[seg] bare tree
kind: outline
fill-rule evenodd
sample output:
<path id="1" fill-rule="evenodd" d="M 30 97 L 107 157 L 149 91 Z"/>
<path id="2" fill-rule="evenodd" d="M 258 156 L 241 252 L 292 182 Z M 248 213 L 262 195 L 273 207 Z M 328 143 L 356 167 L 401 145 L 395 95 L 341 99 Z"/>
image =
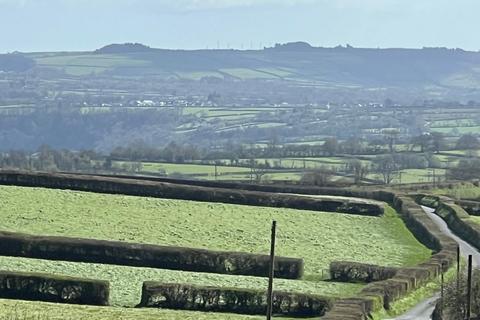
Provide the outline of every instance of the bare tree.
<path id="1" fill-rule="evenodd" d="M 376 157 L 373 161 L 375 170 L 382 175 L 384 184 L 389 184 L 395 179 L 397 175 L 396 171 L 398 170 L 398 166 L 396 162 L 394 157 L 391 155 L 381 155 Z"/>
<path id="2" fill-rule="evenodd" d="M 334 174 L 334 170 L 325 166 L 322 166 L 312 171 L 306 172 L 305 172 L 302 177 L 301 181 L 303 184 L 319 186 L 325 186 L 329 184 L 331 180 L 331 178 Z"/>
<path id="3" fill-rule="evenodd" d="M 365 164 L 363 164 L 360 160 L 356 159 L 353 159 L 347 162 L 347 172 L 349 172 L 353 174 L 355 184 L 359 184 L 366 176 L 369 172 L 369 166 Z"/>
<path id="4" fill-rule="evenodd" d="M 431 142 L 431 138 L 430 134 L 426 133 L 424 134 L 420 134 L 422 135 L 412 137 L 410 143 L 411 145 L 410 150 L 413 151 L 413 149 L 417 146 L 421 147 L 420 148 L 420 152 L 422 153 L 425 152 L 428 148 Z"/>
<path id="5" fill-rule="evenodd" d="M 257 184 L 261 182 L 263 177 L 267 174 L 268 170 L 267 169 L 267 165 L 263 165 L 258 163 L 255 159 L 249 159 L 248 163 L 249 162 L 251 174 L 251 180 L 253 183 L 253 179 Z"/>
<path id="6" fill-rule="evenodd" d="M 480 148 L 480 142 L 477 137 L 471 134 L 465 134 L 467 135 L 462 135 L 458 140 L 456 144 L 456 149 L 468 149 L 466 150 L 472 149 L 476 149 Z"/>
<path id="7" fill-rule="evenodd" d="M 401 132 L 397 129 L 385 129 L 381 132 L 386 136 L 387 139 L 390 153 L 393 153 L 395 150 L 395 144 L 397 140 L 397 138 L 400 133 Z"/>
<path id="8" fill-rule="evenodd" d="M 323 146 L 323 150 L 330 156 L 332 156 L 336 154 L 338 150 L 339 145 L 338 144 L 338 140 L 337 142 L 336 138 L 327 138 L 324 143 Z"/>

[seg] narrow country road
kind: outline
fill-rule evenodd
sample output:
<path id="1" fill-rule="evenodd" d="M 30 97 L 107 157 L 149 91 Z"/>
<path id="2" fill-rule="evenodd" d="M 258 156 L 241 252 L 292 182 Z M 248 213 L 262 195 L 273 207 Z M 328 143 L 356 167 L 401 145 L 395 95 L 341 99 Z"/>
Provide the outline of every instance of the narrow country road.
<path id="1" fill-rule="evenodd" d="M 473 264 L 475 268 L 480 268 L 480 252 L 475 248 L 471 245 L 454 234 L 448 227 L 444 220 L 440 217 L 434 213 L 434 209 L 426 207 L 422 207 L 429 216 L 437 225 L 443 233 L 449 236 L 453 239 L 459 244 L 462 256 L 467 258 L 469 254 L 473 256 Z"/>
<path id="2" fill-rule="evenodd" d="M 480 252 L 478 251 L 472 246 L 457 236 L 449 229 L 447 225 L 443 220 L 443 219 L 434 213 L 434 209 L 426 207 L 422 207 L 423 209 L 429 216 L 437 225 L 443 233 L 449 236 L 453 239 L 459 244 L 462 256 L 466 258 L 469 254 L 473 256 L 473 263 L 474 267 L 479 268 L 480 266 Z M 437 295 L 422 302 L 405 314 L 398 317 L 393 320 L 427 320 L 431 319 L 431 315 L 435 307 L 436 302 L 439 297 L 438 293 Z"/>

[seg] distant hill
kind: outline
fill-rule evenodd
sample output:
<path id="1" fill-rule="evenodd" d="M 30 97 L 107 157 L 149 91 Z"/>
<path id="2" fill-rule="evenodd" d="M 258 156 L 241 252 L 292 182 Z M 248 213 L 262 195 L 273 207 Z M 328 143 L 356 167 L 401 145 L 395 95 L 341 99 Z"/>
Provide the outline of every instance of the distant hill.
<path id="1" fill-rule="evenodd" d="M 145 52 L 153 50 L 149 47 L 145 45 L 138 43 L 127 43 L 123 44 L 111 44 L 103 47 L 94 51 L 94 53 L 99 54 L 116 54 L 126 53 Z"/>
<path id="2" fill-rule="evenodd" d="M 106 73 L 111 75 L 128 76 L 154 75 L 169 78 L 199 80 L 203 78 L 211 78 L 245 80 L 252 79 L 283 80 L 340 86 L 381 87 L 449 87 L 476 88 L 480 87 L 480 53 L 466 51 L 459 49 L 435 48 L 413 49 L 380 49 L 354 48 L 350 46 L 330 48 L 314 47 L 304 42 L 281 44 L 261 50 L 174 50 L 156 49 L 137 43 L 108 45 L 94 52 L 45 54 L 45 56 L 36 54 L 34 58 L 39 66 L 56 68 L 72 75 L 86 75 Z"/>
<path id="3" fill-rule="evenodd" d="M 309 50 L 313 48 L 309 43 L 303 42 L 290 42 L 292 43 L 281 44 L 277 43 L 273 49 L 278 50 L 292 51 L 305 50 Z"/>
<path id="4" fill-rule="evenodd" d="M 35 66 L 35 61 L 32 59 L 26 57 L 21 54 L 17 53 L 11 54 L 0 54 L 0 71 L 9 72 L 23 72 L 29 70 Z"/>

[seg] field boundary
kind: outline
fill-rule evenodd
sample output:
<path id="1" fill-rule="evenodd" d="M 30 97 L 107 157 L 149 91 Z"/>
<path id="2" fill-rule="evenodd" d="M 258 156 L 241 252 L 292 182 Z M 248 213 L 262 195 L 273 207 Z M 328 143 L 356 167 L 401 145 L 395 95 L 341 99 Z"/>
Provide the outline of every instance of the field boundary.
<path id="1" fill-rule="evenodd" d="M 234 252 L 227 252 L 179 247 L 172 247 L 111 241 L 63 237 L 41 236 L 36 236 L 25 234 L 0 231 L 0 255 L 7 256 L 78 262 L 107 264 L 176 270 L 225 274 L 269 277 L 269 255 Z M 275 277 L 289 279 L 298 279 L 302 277 L 304 268 L 303 259 L 283 257 L 276 257 L 275 270 Z"/>
<path id="2" fill-rule="evenodd" d="M 37 173 L 10 171 L 0 171 L 0 184 L 7 185 L 61 189 L 67 189 L 100 193 L 117 194 L 187 200 L 206 202 L 215 202 L 255 206 L 278 207 L 306 210 L 343 213 L 370 216 L 380 216 L 384 214 L 384 207 L 380 204 L 356 200 L 338 199 L 302 196 L 293 194 L 282 194 L 259 191 L 249 191 L 220 188 L 196 186 L 146 180 L 124 179 L 101 176 L 53 173 Z"/>
<path id="3" fill-rule="evenodd" d="M 141 303 L 136 307 L 145 308 L 161 308 L 211 312 L 223 312 L 256 315 L 265 315 L 267 308 L 267 294 L 265 290 L 254 290 L 235 288 L 224 288 L 204 286 L 196 286 L 185 284 L 175 284 L 155 282 L 148 281 L 143 283 Z M 316 295 L 274 291 L 273 294 L 273 314 L 278 315 L 294 317 L 317 317 L 322 316 L 332 307 L 332 299 L 327 297 Z"/>
<path id="4" fill-rule="evenodd" d="M 68 277 L 39 273 L 29 273 L 0 271 L 0 298 L 5 299 L 10 299 L 48 302 L 86 305 L 105 306 L 109 306 L 109 282 L 105 281 L 89 279 Z"/>
<path id="5" fill-rule="evenodd" d="M 435 213 L 441 217 L 447 224 L 451 230 L 461 238 L 473 246 L 480 250 L 480 225 L 474 223 L 469 220 L 469 214 L 451 199 L 447 197 L 441 196 L 423 195 L 418 197 L 419 202 L 435 208 Z"/>
<path id="6" fill-rule="evenodd" d="M 459 205 L 464 210 L 470 215 L 473 216 L 480 216 L 480 202 L 478 201 L 469 200 L 465 200 L 461 199 L 463 200 L 455 200 L 455 204 Z"/>
<path id="7" fill-rule="evenodd" d="M 429 282 L 439 275 L 442 269 L 445 270 L 454 264 L 455 260 L 457 244 L 454 240 L 444 234 L 413 199 L 406 195 L 387 192 L 391 197 L 394 208 L 399 212 L 407 226 L 420 241 L 435 252 L 429 260 L 414 267 L 399 268 L 395 276 L 390 279 L 369 284 L 355 297 L 336 301 L 332 309 L 323 319 L 330 320 L 364 320 L 369 319 L 369 314 L 382 309 L 389 309 L 391 304 L 405 296 L 411 291 Z"/>
<path id="8" fill-rule="evenodd" d="M 386 280 L 394 277 L 400 268 L 396 267 L 390 267 L 347 261 L 332 261 L 330 264 L 330 279 L 338 282 L 357 283 L 368 283 Z"/>
<path id="9" fill-rule="evenodd" d="M 291 197 L 300 203 L 307 199 L 312 202 L 314 197 L 306 197 L 305 194 L 316 195 L 318 194 L 369 199 L 390 203 L 397 210 L 407 227 L 421 243 L 435 252 L 429 260 L 414 267 L 400 268 L 393 278 L 368 284 L 360 293 L 351 298 L 338 300 L 334 302 L 332 310 L 326 314 L 325 319 L 330 320 L 366 319 L 368 315 L 383 308 L 389 309 L 391 303 L 403 297 L 412 290 L 421 286 L 438 276 L 442 269 L 450 267 L 455 260 L 457 244 L 442 232 L 415 201 L 405 194 L 382 190 L 370 190 L 366 188 L 349 189 L 319 188 L 301 188 L 278 186 L 262 186 L 262 191 L 247 191 L 195 186 L 145 180 L 127 179 L 76 175 L 54 174 L 29 174 L 14 172 L 0 172 L 0 184 L 6 184 L 79 190 L 109 193 L 124 193 L 138 195 L 144 194 L 146 189 L 149 196 L 160 196 L 165 197 L 168 192 L 177 192 L 174 198 L 189 196 L 195 197 L 201 201 L 236 203 L 240 201 L 245 204 L 251 201 L 251 197 L 261 197 L 262 201 L 256 200 L 256 205 L 261 205 L 263 200 L 269 199 L 271 206 L 277 206 L 291 204 L 286 201 L 279 203 L 275 202 L 280 196 Z M 300 193 L 304 195 L 281 195 L 270 193 L 274 190 L 275 192 Z M 186 193 L 179 196 L 179 190 Z"/>

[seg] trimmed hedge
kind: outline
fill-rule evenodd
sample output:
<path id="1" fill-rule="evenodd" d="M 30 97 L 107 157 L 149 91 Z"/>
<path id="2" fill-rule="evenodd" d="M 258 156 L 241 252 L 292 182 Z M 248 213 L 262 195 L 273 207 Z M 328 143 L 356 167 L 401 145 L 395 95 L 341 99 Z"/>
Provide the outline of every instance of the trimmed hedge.
<path id="1" fill-rule="evenodd" d="M 389 202 L 393 201 L 391 192 L 379 190 L 343 188 L 322 187 L 301 185 L 283 184 L 276 183 L 274 184 L 256 184 L 237 182 L 214 181 L 198 180 L 177 179 L 161 177 L 135 176 L 121 175 L 111 175 L 99 174 L 95 176 L 149 181 L 164 182 L 180 185 L 199 186 L 212 188 L 231 189 L 253 191 L 272 193 L 278 193 L 311 195 L 320 196 L 324 195 L 374 199 L 378 201 Z M 354 203 L 357 201 L 350 201 Z"/>
<path id="2" fill-rule="evenodd" d="M 476 201 L 468 200 L 456 200 L 455 203 L 463 208 L 469 215 L 476 216 L 480 216 L 480 202 Z"/>
<path id="3" fill-rule="evenodd" d="M 346 282 L 355 283 L 359 282 L 363 283 L 367 283 L 385 280 L 389 279 L 395 276 L 399 268 L 378 266 L 376 265 L 359 263 L 355 262 L 339 261 L 335 261 L 330 264 L 330 271 L 331 279 L 338 282 Z"/>
<path id="4" fill-rule="evenodd" d="M 269 256 L 256 254 L 214 251 L 179 247 L 172 247 L 99 240 L 59 237 L 37 236 L 18 233 L 0 232 L 0 255 L 54 260 L 121 265 L 177 270 L 267 277 L 269 273 Z M 275 278 L 298 279 L 302 277 L 304 266 L 303 259 L 282 257 L 275 257 Z"/>
<path id="5" fill-rule="evenodd" d="M 36 173 L 9 171 L 0 171 L 0 184 L 77 190 L 101 193 L 119 194 L 189 200 L 208 202 L 216 202 L 257 206 L 278 207 L 283 207 L 296 209 L 345 213 L 372 216 L 381 216 L 384 212 L 384 207 L 378 204 L 361 202 L 353 200 L 322 199 L 321 197 L 311 197 L 292 194 L 281 194 L 257 191 L 249 191 L 188 185 L 147 180 L 123 179 L 103 176 L 51 173 Z"/>
<path id="6" fill-rule="evenodd" d="M 445 197 L 427 196 L 419 197 L 419 201 L 423 204 L 430 203 L 435 204 L 431 206 L 436 209 L 435 213 L 439 215 L 458 236 L 480 250 L 480 225 L 475 223 L 470 220 L 470 217 L 466 211 L 456 204 L 449 198 Z"/>
<path id="7" fill-rule="evenodd" d="M 211 312 L 219 312 L 236 313 L 254 315 L 265 315 L 267 308 L 267 296 L 266 291 L 195 286 L 184 284 L 166 284 L 154 282 L 144 282 L 142 289 L 142 297 L 141 302 L 137 307 L 161 308 L 202 311 Z M 290 316 L 311 317 L 324 315 L 326 311 L 331 308 L 332 302 L 330 298 L 314 295 L 280 292 L 274 291 L 273 296 L 273 314 L 277 315 Z"/>
<path id="8" fill-rule="evenodd" d="M 0 298 L 5 299 L 10 299 L 75 304 L 105 306 L 109 305 L 109 283 L 105 281 L 62 277 L 44 274 L 32 273 L 21 273 L 0 271 Z"/>
<path id="9" fill-rule="evenodd" d="M 435 308 L 432 314 L 432 320 L 443 320 L 442 309 L 441 301 L 439 301 L 435 306 Z"/>
<path id="10" fill-rule="evenodd" d="M 440 274 L 442 266 L 445 270 L 455 263 L 457 243 L 449 237 L 443 234 L 437 226 L 413 199 L 405 195 L 391 193 L 392 201 L 393 206 L 400 214 L 407 226 L 416 237 L 425 245 L 436 252 L 427 262 L 408 268 L 399 268 L 396 274 L 393 278 L 386 280 L 368 284 L 355 298 L 343 299 L 336 301 L 331 311 L 327 313 L 323 319 L 328 320 L 364 320 L 369 319 L 369 314 L 382 308 L 389 309 L 392 303 L 403 297 L 411 291 L 427 283 L 432 280 Z"/>
<path id="11" fill-rule="evenodd" d="M 248 188 L 256 192 L 203 187 L 146 180 L 124 179 L 75 175 L 49 174 L 33 174 L 13 172 L 0 172 L 0 184 L 5 184 L 72 189 L 76 190 L 134 195 L 215 202 L 220 202 L 255 205 L 326 211 L 338 210 L 345 213 L 372 215 L 379 215 L 383 213 L 383 207 L 373 204 L 359 209 L 351 205 L 351 201 L 331 203 L 320 205 L 318 199 L 293 195 L 279 195 L 265 192 L 280 192 L 319 195 L 317 194 L 363 198 L 368 198 L 391 203 L 400 214 L 408 228 L 422 243 L 437 253 L 433 255 L 429 261 L 412 268 L 400 268 L 395 276 L 388 280 L 371 283 L 362 290 L 357 297 L 338 300 L 324 318 L 328 320 L 335 319 L 347 320 L 352 319 L 366 319 L 370 313 L 383 307 L 390 308 L 390 304 L 413 289 L 429 281 L 439 274 L 441 267 L 448 268 L 455 260 L 457 243 L 443 234 L 436 225 L 421 208 L 410 198 L 405 195 L 387 191 L 374 191 L 366 189 L 343 189 L 308 187 L 264 186 L 252 186 Z"/>

